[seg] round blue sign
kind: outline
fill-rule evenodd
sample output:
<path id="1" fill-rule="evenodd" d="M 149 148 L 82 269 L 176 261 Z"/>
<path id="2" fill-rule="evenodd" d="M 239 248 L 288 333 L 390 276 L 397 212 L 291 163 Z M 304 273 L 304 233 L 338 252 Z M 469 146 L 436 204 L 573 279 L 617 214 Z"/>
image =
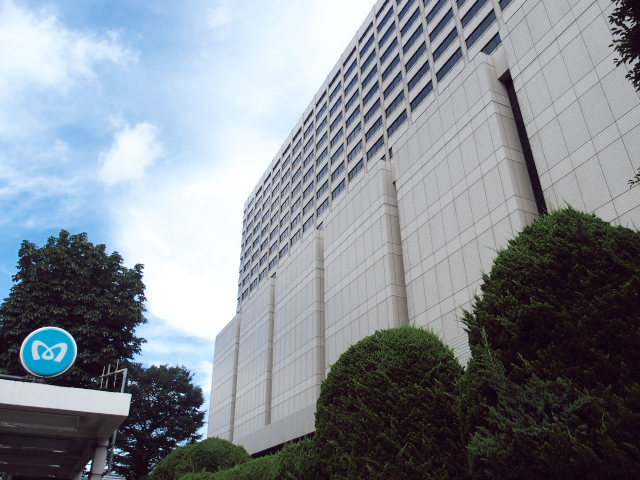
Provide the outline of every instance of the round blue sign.
<path id="1" fill-rule="evenodd" d="M 54 377 L 62 374 L 72 367 L 75 361 L 77 353 L 77 347 L 74 338 L 67 332 L 61 328 L 53 327 L 45 327 L 37 330 L 28 335 L 22 344 L 20 352 L 20 359 L 23 366 L 28 372 L 35 376 L 42 377 Z"/>

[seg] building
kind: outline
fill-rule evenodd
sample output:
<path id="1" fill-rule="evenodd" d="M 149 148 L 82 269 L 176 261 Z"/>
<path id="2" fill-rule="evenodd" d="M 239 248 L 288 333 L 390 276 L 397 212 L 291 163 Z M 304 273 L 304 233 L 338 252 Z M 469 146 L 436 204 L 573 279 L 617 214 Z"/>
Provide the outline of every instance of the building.
<path id="1" fill-rule="evenodd" d="M 466 335 L 457 319 L 461 308 L 469 308 L 481 281 L 481 271 L 488 271 L 498 249 L 547 208 L 569 204 L 615 223 L 640 225 L 640 188 L 629 189 L 627 182 L 640 164 L 640 98 L 626 78 L 626 67 L 615 67 L 608 19 L 614 5 L 608 0 L 378 0 L 246 202 L 236 315 L 216 338 L 212 393 L 208 435 L 229 439 L 255 454 L 314 431 L 314 406 L 327 371 L 347 347 L 375 331 L 409 322 L 437 331 L 463 361 L 469 354 Z"/>

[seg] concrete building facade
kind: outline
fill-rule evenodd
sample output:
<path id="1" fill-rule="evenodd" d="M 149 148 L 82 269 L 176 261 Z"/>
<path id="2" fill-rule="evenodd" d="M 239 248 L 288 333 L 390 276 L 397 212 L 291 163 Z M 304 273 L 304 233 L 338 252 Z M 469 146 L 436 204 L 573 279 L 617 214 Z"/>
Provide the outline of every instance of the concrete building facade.
<path id="1" fill-rule="evenodd" d="M 615 66 L 608 19 L 614 5 L 608 0 L 379 0 L 263 175 L 245 205 L 236 315 L 216 338 L 208 435 L 229 439 L 255 454 L 314 431 L 314 412 L 322 381 L 333 363 L 352 344 L 380 329 L 410 323 L 437 331 L 464 362 L 469 356 L 468 341 L 458 319 L 462 308 L 469 308 L 481 281 L 481 273 L 489 270 L 497 250 L 546 209 L 568 204 L 617 224 L 640 225 L 640 188 L 629 189 L 627 182 L 634 175 L 640 149 L 640 97 L 625 78 L 627 68 Z"/>

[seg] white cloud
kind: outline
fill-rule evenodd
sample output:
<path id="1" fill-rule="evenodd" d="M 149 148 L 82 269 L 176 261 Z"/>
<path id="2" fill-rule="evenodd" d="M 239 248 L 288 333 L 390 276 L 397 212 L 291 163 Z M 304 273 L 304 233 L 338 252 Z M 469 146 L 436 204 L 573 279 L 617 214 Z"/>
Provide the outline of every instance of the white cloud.
<path id="1" fill-rule="evenodd" d="M 163 155 L 163 146 L 158 139 L 159 129 L 152 124 L 144 122 L 138 124 L 133 127 L 126 126 L 119 132 L 115 134 L 113 144 L 109 150 L 100 154 L 101 163 L 100 178 L 106 185 L 110 186 L 120 183 L 135 180 L 143 176 L 146 168 L 150 166 Z"/>
<path id="2" fill-rule="evenodd" d="M 54 13 L 45 9 L 32 11 L 17 5 L 11 0 L 0 0 L 0 134 L 24 132 L 26 126 L 37 123 L 36 119 L 30 117 L 22 102 L 29 99 L 28 93 L 37 93 L 51 91 L 66 93 L 80 80 L 92 80 L 96 78 L 94 67 L 98 62 L 109 62 L 119 64 L 135 60 L 136 55 L 122 46 L 116 33 L 110 33 L 102 37 L 92 34 L 73 31 L 62 25 Z"/>
<path id="3" fill-rule="evenodd" d="M 222 4 L 208 10 L 206 19 L 208 28 L 212 30 L 213 32 L 218 33 L 225 31 L 228 26 L 232 23 L 231 8 L 226 4 Z"/>

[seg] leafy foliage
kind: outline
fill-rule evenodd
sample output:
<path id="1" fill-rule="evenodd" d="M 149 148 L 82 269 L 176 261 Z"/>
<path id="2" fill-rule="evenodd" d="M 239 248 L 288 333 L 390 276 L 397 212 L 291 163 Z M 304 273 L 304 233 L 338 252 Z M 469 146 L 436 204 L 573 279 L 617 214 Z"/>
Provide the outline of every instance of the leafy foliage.
<path id="1" fill-rule="evenodd" d="M 276 480 L 311 480 L 315 478 L 319 475 L 320 464 L 313 439 L 304 439 L 297 442 L 288 443 L 284 447 L 277 455 L 279 459 L 279 468 Z"/>
<path id="2" fill-rule="evenodd" d="M 121 453 L 116 456 L 116 471 L 131 480 L 135 480 L 149 473 L 156 464 L 167 455 L 172 458 L 164 463 L 164 468 L 171 472 L 178 467 L 178 473 L 169 475 L 171 479 L 193 468 L 205 467 L 210 462 L 221 462 L 223 457 L 234 457 L 233 445 L 220 439 L 209 439 L 188 448 L 178 448 L 175 452 L 171 453 L 178 445 L 196 442 L 201 437 L 197 432 L 204 422 L 204 412 L 199 409 L 204 401 L 201 388 L 192 383 L 193 375 L 184 367 L 162 365 L 146 368 L 136 363 L 130 363 L 129 368 L 130 381 L 128 391 L 132 396 L 130 415 L 120 429 L 117 439 L 117 446 Z M 177 462 L 174 467 L 172 462 Z"/>
<path id="3" fill-rule="evenodd" d="M 628 181 L 630 188 L 632 188 L 635 186 L 640 185 L 640 169 L 639 167 L 638 172 L 632 179 Z"/>
<path id="4" fill-rule="evenodd" d="M 613 0 L 615 8 L 609 19 L 612 26 L 611 30 L 614 35 L 614 39 L 613 46 L 620 57 L 616 59 L 616 66 L 625 63 L 629 64 L 631 68 L 627 74 L 627 78 L 632 82 L 636 90 L 640 90 L 640 63 L 637 62 L 640 57 L 640 4 L 634 0 Z"/>
<path id="5" fill-rule="evenodd" d="M 401 328 L 377 332 L 349 348 L 332 367 L 322 387 L 317 405 L 315 442 L 325 478 L 355 479 L 432 478 L 441 480 L 465 478 L 466 464 L 455 405 L 458 393 L 456 383 L 462 374 L 462 368 L 449 348 L 431 332 L 407 326 Z"/>
<path id="6" fill-rule="evenodd" d="M 14 285 L 9 296 L 0 307 L 0 373 L 22 375 L 24 371 L 19 363 L 19 353 L 22 342 L 29 333 L 41 327 L 54 326 L 66 329 L 75 339 L 79 348 L 76 363 L 69 372 L 55 380 L 58 385 L 89 388 L 96 388 L 95 380 L 102 372 L 103 367 L 116 360 L 129 360 L 138 353 L 144 340 L 135 335 L 135 328 L 146 321 L 144 314 L 144 285 L 142 281 L 142 265 L 138 264 L 131 269 L 124 267 L 122 258 L 117 252 L 107 255 L 105 245 L 94 245 L 88 241 L 86 233 L 73 235 L 63 229 L 58 237 L 50 237 L 45 246 L 41 247 L 24 240 L 19 251 L 18 273 L 13 276 Z"/>
<path id="7" fill-rule="evenodd" d="M 215 473 L 209 473 L 192 474 L 180 477 L 180 480 L 279 480 L 279 459 L 278 454 L 258 458 Z"/>
<path id="8" fill-rule="evenodd" d="M 474 478 L 529 479 L 623 479 L 640 477 L 640 359 L 640 234 L 624 227 L 614 227 L 595 217 L 567 208 L 541 218 L 524 229 L 497 257 L 489 275 L 485 275 L 481 298 L 477 297 L 473 312 L 464 315 L 473 355 L 462 382 L 461 410 L 464 414 L 463 434 L 469 441 L 470 468 Z"/>
<path id="9" fill-rule="evenodd" d="M 159 462 L 153 473 L 149 476 L 150 480 L 176 480 L 180 478 L 195 479 L 222 470 L 230 469 L 236 465 L 246 463 L 252 459 L 243 447 L 237 446 L 226 440 L 213 437 L 198 443 L 179 447 L 174 450 Z"/>

